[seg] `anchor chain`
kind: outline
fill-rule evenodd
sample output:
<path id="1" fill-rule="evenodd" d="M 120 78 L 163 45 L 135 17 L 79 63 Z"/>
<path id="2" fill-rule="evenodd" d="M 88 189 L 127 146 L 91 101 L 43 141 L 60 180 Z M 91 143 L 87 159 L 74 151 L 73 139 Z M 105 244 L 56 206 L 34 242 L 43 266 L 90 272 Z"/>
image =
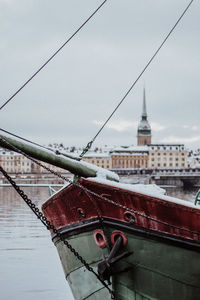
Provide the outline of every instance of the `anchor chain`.
<path id="1" fill-rule="evenodd" d="M 97 204 L 91 196 L 89 192 L 84 190 L 84 191 L 88 198 L 90 202 L 91 202 L 95 209 L 97 213 L 98 218 L 100 225 L 101 228 L 105 236 L 106 242 L 106 246 L 109 251 L 111 250 L 111 244 L 108 238 L 107 237 L 108 233 L 104 225 L 102 214 L 101 210 Z"/>
<path id="2" fill-rule="evenodd" d="M 17 192 L 29 207 L 37 217 L 47 229 L 48 230 L 50 230 L 57 235 L 60 239 L 74 255 L 86 268 L 89 271 L 93 273 L 104 286 L 109 292 L 111 296 L 111 299 L 113 299 L 117 300 L 114 293 L 104 281 L 100 277 L 94 270 L 85 260 L 73 247 L 68 241 L 64 239 L 59 231 L 55 227 L 44 215 L 40 210 L 24 192 L 8 174 L 0 165 L 0 170 L 5 177 L 10 183 Z"/>
<path id="3" fill-rule="evenodd" d="M 196 234 L 200 239 L 200 232 L 197 232 L 174 225 L 168 223 L 154 218 L 139 212 L 133 209 L 121 204 L 114 201 L 98 194 L 84 187 L 80 184 L 72 181 L 64 176 L 52 170 L 38 161 L 34 159 L 16 147 L 7 142 L 6 140 L 2 138 L 2 136 L 1 135 L 0 139 L 15 151 L 23 155 L 32 161 L 48 171 L 53 174 L 65 181 L 72 184 L 85 192 L 87 192 L 92 195 L 96 197 L 97 197 L 98 201 L 100 199 L 115 206 L 124 210 L 126 210 L 146 219 L 160 224 L 165 225 L 174 229 L 182 230 L 183 232 L 187 232 L 192 234 Z"/>

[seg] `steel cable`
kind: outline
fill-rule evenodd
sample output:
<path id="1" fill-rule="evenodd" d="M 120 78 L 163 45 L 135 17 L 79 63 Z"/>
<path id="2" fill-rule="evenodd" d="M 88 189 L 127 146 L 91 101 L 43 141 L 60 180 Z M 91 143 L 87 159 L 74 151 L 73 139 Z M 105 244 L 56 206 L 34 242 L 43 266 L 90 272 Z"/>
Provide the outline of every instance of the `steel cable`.
<path id="1" fill-rule="evenodd" d="M 47 150 L 49 150 L 55 153 L 54 150 L 48 147 L 43 146 L 35 142 L 29 140 L 20 136 L 10 132 L 4 129 L 0 128 L 0 131 L 2 131 L 12 136 L 22 140 L 26 142 L 30 143 L 36 146 L 38 146 Z"/>
<path id="2" fill-rule="evenodd" d="M 139 212 L 133 209 L 121 204 L 117 203 L 114 201 L 98 194 L 92 191 L 78 183 L 77 183 L 62 175 L 57 172 L 52 170 L 35 159 L 31 157 L 16 147 L 12 145 L 7 141 L 0 135 L 0 139 L 10 146 L 13 150 L 14 151 L 18 152 L 29 159 L 33 162 L 37 164 L 51 173 L 62 179 L 67 182 L 79 188 L 85 192 L 90 194 L 98 198 L 115 206 L 124 210 L 126 210 L 135 214 L 139 216 L 147 219 L 160 224 L 176 229 L 178 229 L 188 233 L 195 234 L 200 237 L 200 232 L 191 231 L 191 230 L 180 227 L 154 218 Z"/>
<path id="3" fill-rule="evenodd" d="M 141 77 L 152 62 L 165 43 L 168 39 L 183 17 L 193 2 L 195 0 L 191 0 L 190 2 L 184 10 L 181 15 L 176 22 L 167 35 L 163 41 L 157 49 L 146 65 L 140 73 L 136 79 L 128 90 L 118 104 L 113 111 L 106 120 L 103 124 L 101 128 L 99 129 L 97 133 L 93 138 L 88 144 L 92 145 L 93 143 L 109 121 L 120 106 L 124 101 L 136 84 Z M 87 151 L 82 154 L 82 156 L 87 152 Z M 87 145 L 86 148 L 84 149 L 87 149 Z"/>
<path id="4" fill-rule="evenodd" d="M 94 271 L 94 270 L 86 261 L 76 250 L 62 235 L 59 230 L 55 228 L 55 226 L 48 221 L 48 220 L 34 203 L 28 197 L 19 187 L 15 182 L 1 166 L 0 167 L 0 171 L 10 183 L 17 192 L 26 203 L 32 211 L 47 229 L 53 231 L 60 239 L 65 245 L 74 255 L 78 260 L 80 260 L 87 270 L 93 273 L 102 284 L 108 291 L 110 293 L 111 299 L 113 299 L 117 300 L 116 295 L 115 297 L 114 291 L 109 288 L 108 284 L 107 284 L 100 278 L 99 274 Z"/>
<path id="5" fill-rule="evenodd" d="M 39 73 L 58 53 L 63 49 L 65 45 L 69 43 L 72 38 L 86 25 L 89 21 L 99 10 L 107 1 L 108 0 L 104 0 L 101 4 L 86 20 L 79 28 L 75 31 L 59 49 L 55 52 L 54 53 L 38 70 L 21 86 L 5 103 L 0 107 L 0 110 L 4 108 L 21 90 Z"/>

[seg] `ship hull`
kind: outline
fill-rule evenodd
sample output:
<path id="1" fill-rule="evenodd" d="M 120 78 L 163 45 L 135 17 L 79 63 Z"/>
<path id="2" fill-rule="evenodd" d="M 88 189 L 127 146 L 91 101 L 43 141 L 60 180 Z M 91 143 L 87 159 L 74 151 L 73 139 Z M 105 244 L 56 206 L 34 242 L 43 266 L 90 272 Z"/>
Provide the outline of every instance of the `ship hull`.
<path id="1" fill-rule="evenodd" d="M 134 299 L 152 299 L 167 300 L 171 299 L 192 300 L 199 300 L 200 286 L 199 278 L 200 274 L 199 267 L 200 250 L 198 246 L 190 244 L 186 241 L 182 240 L 175 240 L 168 236 L 156 236 L 151 232 L 138 232 L 129 227 L 125 224 L 113 224 L 112 220 L 105 220 L 104 227 L 107 233 L 108 240 L 116 229 L 125 234 L 128 240 L 126 249 L 134 252 L 131 256 L 123 260 L 116 265 L 116 273 L 113 277 L 111 286 L 117 296 L 117 299 L 125 300 Z M 66 278 L 70 284 L 74 297 L 79 300 L 88 299 L 110 299 L 109 293 L 95 277 L 94 275 L 87 271 L 78 260 L 66 247 L 63 242 L 54 237 L 54 241 L 60 257 Z M 96 268 L 98 263 L 102 260 L 103 255 L 108 255 L 108 248 L 102 249 L 97 246 L 94 239 L 94 229 L 102 229 L 95 219 L 94 221 L 84 226 L 84 232 L 81 233 L 80 226 L 83 224 L 79 224 L 72 230 L 66 227 L 61 230 L 63 236 L 86 260 L 92 267 Z M 124 268 L 128 270 L 123 272 Z"/>
<path id="2" fill-rule="evenodd" d="M 110 287 L 114 292 L 117 300 L 127 300 L 131 299 L 142 300 L 167 300 L 171 299 L 176 300 L 195 300 L 199 299 L 200 289 L 200 244 L 194 227 L 190 224 L 190 228 L 186 226 L 187 220 L 181 216 L 179 222 L 183 221 L 183 224 L 186 231 L 175 228 L 168 229 L 160 223 L 157 228 L 148 221 L 147 223 L 143 222 L 137 223 L 128 222 L 119 217 L 113 218 L 113 211 L 106 210 L 102 207 L 96 206 L 93 212 L 91 212 L 92 208 L 95 204 L 87 201 L 82 195 L 80 204 L 80 194 L 73 193 L 76 189 L 69 187 L 48 201 L 43 207 L 45 214 L 49 219 L 58 229 L 63 239 L 67 240 L 86 261 L 91 266 L 97 271 L 97 267 L 104 257 L 108 257 L 112 246 L 112 237 L 116 232 L 121 234 L 126 240 L 122 251 L 126 250 L 134 253 L 115 264 Z M 98 300 L 103 299 L 111 299 L 109 292 L 96 277 L 93 273 L 89 272 L 85 267 L 57 236 L 52 236 L 54 242 L 57 248 L 64 271 L 65 276 L 68 281 L 75 299 L 77 300 L 92 299 Z M 105 245 L 103 246 L 96 240 L 95 235 L 97 231 L 102 233 L 105 238 Z M 195 217 L 199 212 L 187 207 L 181 207 L 181 211 L 193 214 Z M 74 214 L 75 208 L 80 212 L 80 205 L 82 210 L 82 218 L 76 214 Z M 138 195 L 132 195 L 134 202 L 134 206 L 137 206 L 136 200 Z M 114 210 L 120 210 L 120 208 L 113 208 L 111 205 L 110 209 Z M 68 207 L 71 203 L 71 211 L 70 213 Z M 154 209 L 151 215 L 155 215 Z M 118 217 L 119 212 L 115 212 Z M 158 201 L 159 205 L 162 201 Z M 89 208 L 90 214 L 87 211 Z M 151 207 L 154 200 L 152 200 Z"/>

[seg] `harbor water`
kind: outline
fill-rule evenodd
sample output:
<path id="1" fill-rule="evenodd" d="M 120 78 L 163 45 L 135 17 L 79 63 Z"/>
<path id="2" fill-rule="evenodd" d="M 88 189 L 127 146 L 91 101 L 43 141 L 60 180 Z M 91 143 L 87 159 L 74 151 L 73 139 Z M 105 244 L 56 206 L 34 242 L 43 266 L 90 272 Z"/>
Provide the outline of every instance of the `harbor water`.
<path id="1" fill-rule="evenodd" d="M 11 187 L 0 187 L 0 267 L 0 300 L 33 300 L 37 299 L 48 300 L 74 300 L 64 276 L 61 264 L 55 247 L 51 241 L 50 234 L 23 201 Z M 24 188 L 24 192 L 40 207 L 49 196 L 48 188 L 40 187 L 36 187 L 28 188 Z M 176 197 L 190 201 L 194 201 L 195 196 L 197 189 L 188 191 L 175 188 L 167 188 L 167 194 Z"/>
<path id="2" fill-rule="evenodd" d="M 11 187 L 0 187 L 0 277 L 0 300 L 33 300 L 37 299 L 50 300 L 74 300 L 65 278 L 56 248 L 51 241 L 50 233 L 42 224 L 23 201 Z M 48 188 L 34 188 L 22 188 L 25 192 L 39 207 L 49 196 Z"/>

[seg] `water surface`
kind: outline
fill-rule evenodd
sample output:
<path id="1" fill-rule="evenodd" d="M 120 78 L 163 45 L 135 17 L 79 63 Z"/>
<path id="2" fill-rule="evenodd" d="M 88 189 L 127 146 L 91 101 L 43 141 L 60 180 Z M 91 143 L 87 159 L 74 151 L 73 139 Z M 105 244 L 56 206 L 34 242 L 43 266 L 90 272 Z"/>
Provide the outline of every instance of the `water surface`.
<path id="1" fill-rule="evenodd" d="M 73 300 L 72 294 L 64 277 L 64 273 L 55 247 L 51 241 L 50 234 L 22 200 L 11 187 L 0 187 L 0 278 L 1 300 L 33 300 L 37 299 L 48 300 Z M 24 190 L 37 205 L 41 207 L 42 203 L 49 197 L 47 188 L 37 188 L 24 188 Z M 194 201 L 195 196 L 197 189 L 189 191 L 185 191 L 175 188 L 166 188 L 169 195 L 190 201 Z"/>
<path id="2" fill-rule="evenodd" d="M 51 241 L 49 232 L 44 227 L 23 201 L 16 193 L 13 189 L 8 187 L 4 188 L 0 187 L 0 274 L 0 300 L 33 300 L 37 299 L 48 300 L 74 300 L 64 275 L 55 245 Z M 48 188 L 24 188 L 25 192 L 33 199 L 35 203 L 41 206 L 43 200 L 48 199 Z"/>

